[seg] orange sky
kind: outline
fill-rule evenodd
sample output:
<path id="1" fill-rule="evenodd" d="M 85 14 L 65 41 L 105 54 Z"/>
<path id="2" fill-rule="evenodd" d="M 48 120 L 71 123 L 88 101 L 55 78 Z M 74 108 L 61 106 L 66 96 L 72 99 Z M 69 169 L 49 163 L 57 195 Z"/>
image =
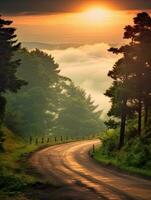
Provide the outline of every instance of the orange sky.
<path id="1" fill-rule="evenodd" d="M 56 43 L 81 43 L 81 45 L 77 47 L 70 45 L 65 49 L 55 49 L 51 50 L 45 49 L 41 49 L 54 57 L 56 62 L 59 64 L 61 70 L 61 74 L 70 78 L 74 81 L 75 84 L 80 86 L 86 90 L 88 94 L 91 94 L 96 103 L 99 105 L 99 109 L 103 110 L 103 118 L 106 114 L 110 106 L 109 99 L 104 96 L 104 92 L 111 85 L 111 79 L 107 75 L 108 72 L 117 60 L 119 56 L 113 55 L 106 50 L 110 48 L 110 43 L 114 46 L 124 42 L 123 37 L 124 27 L 129 24 L 133 24 L 133 18 L 139 11 L 130 11 L 126 10 L 120 11 L 104 8 L 92 7 L 91 8 L 87 8 L 82 12 L 78 13 L 64 13 L 49 15 L 37 15 L 31 16 L 27 15 L 23 16 L 10 17 L 14 22 L 14 26 L 17 27 L 17 35 L 20 42 L 33 42 Z"/>
<path id="2" fill-rule="evenodd" d="M 82 43 L 95 43 L 99 42 L 114 43 L 118 43 L 122 42 L 123 29 L 125 25 L 133 23 L 132 19 L 138 11 L 120 11 L 112 10 L 105 8 L 95 8 L 86 8 L 83 12 L 79 13 L 65 13 L 49 15 L 22 16 L 8 17 L 14 21 L 14 26 L 17 27 L 17 33 L 20 41 L 26 41 L 38 42 L 53 43 L 66 43 L 70 42 L 75 43 L 77 42 Z"/>

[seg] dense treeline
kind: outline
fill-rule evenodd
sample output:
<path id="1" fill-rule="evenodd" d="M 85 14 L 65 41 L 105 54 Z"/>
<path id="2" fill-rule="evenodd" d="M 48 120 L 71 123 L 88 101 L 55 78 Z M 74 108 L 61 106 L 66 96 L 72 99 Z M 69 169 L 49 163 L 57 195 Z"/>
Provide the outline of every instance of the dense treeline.
<path id="1" fill-rule="evenodd" d="M 109 51 L 115 54 L 120 54 L 121 58 L 116 62 L 112 70 L 107 75 L 113 79 L 113 85 L 106 91 L 105 95 L 110 97 L 112 104 L 111 108 L 108 114 L 111 118 L 106 124 L 109 128 L 114 128 L 119 127 L 115 131 L 106 134 L 103 138 L 103 153 L 110 155 L 124 163 L 128 165 L 139 167 L 146 167 L 150 169 L 151 165 L 151 153 L 150 149 L 151 145 L 151 128 L 150 124 L 151 116 L 151 18 L 148 13 L 144 12 L 138 14 L 134 19 L 134 25 L 131 26 L 129 25 L 125 27 L 124 35 L 124 39 L 128 39 L 129 43 L 125 45 L 118 48 L 110 48 Z M 120 153 L 117 149 L 121 150 Z M 120 126 L 118 125 L 120 120 Z"/>
<path id="2" fill-rule="evenodd" d="M 1 20 L 0 33 L 0 45 L 1 43 L 0 51 L 3 52 L 0 66 L 0 103 L 1 125 L 3 124 L 15 132 L 25 137 L 36 135 L 71 135 L 76 137 L 82 135 L 98 134 L 104 127 L 100 117 L 101 113 L 94 104 L 90 96 L 87 95 L 84 90 L 75 86 L 73 82 L 69 78 L 61 76 L 60 73 L 59 65 L 55 62 L 53 57 L 37 49 L 29 52 L 27 49 L 20 47 L 20 43 L 16 43 L 15 39 L 16 35 L 14 35 L 15 29 L 8 26 L 13 22 Z M 16 92 L 15 96 L 12 92 Z M 1 136 L 1 143 L 3 140 Z"/>
<path id="3" fill-rule="evenodd" d="M 97 107 L 92 100 L 91 96 L 87 96 L 84 90 L 77 87 L 72 83 L 71 83 L 66 90 L 64 98 L 59 112 L 58 117 L 56 120 L 56 126 L 53 132 L 57 134 L 66 135 L 70 135 L 78 137 L 81 136 L 88 136 L 94 134 L 99 133 L 105 128 L 103 123 L 100 119 L 101 111 L 96 111 Z"/>
<path id="4" fill-rule="evenodd" d="M 6 112 L 5 122 L 7 126 L 15 132 L 22 133 L 23 136 L 32 135 L 46 135 L 50 134 L 65 135 L 71 135 L 73 136 L 94 134 L 99 132 L 103 128 L 103 124 L 100 119 L 101 112 L 95 111 L 97 107 L 91 99 L 91 96 L 87 97 L 86 93 L 80 88 L 75 86 L 69 78 L 63 77 L 60 74 L 59 66 L 55 63 L 54 59 L 41 51 L 37 49 L 30 52 L 26 49 L 22 49 L 18 51 L 16 57 L 21 59 L 21 64 L 19 69 L 17 75 L 28 82 L 28 86 L 21 89 L 19 93 L 15 95 L 9 94 L 8 93 L 6 97 L 8 102 Z"/>
<path id="5" fill-rule="evenodd" d="M 121 126 L 119 148 L 120 148 L 124 145 L 124 141 L 126 120 L 135 117 L 137 114 L 138 118 L 138 128 L 137 132 L 140 136 L 142 132 L 142 116 L 144 116 L 144 128 L 148 126 L 149 114 L 150 109 L 151 91 L 150 80 L 151 82 L 151 57 L 150 53 L 151 45 L 151 17 L 146 13 L 139 13 L 134 19 L 134 26 L 129 25 L 125 27 L 124 38 L 130 40 L 129 44 L 126 45 L 119 48 L 112 48 L 108 50 L 112 52 L 118 54 L 122 54 L 122 58 L 119 59 L 115 64 L 112 71 L 110 71 L 108 75 L 114 80 L 113 85 L 106 91 L 106 95 L 110 97 L 112 102 L 112 107 L 110 111 L 109 110 L 109 115 L 117 117 L 121 116 Z"/>
<path id="6" fill-rule="evenodd" d="M 19 93 L 15 95 L 9 94 L 8 93 L 6 97 L 8 102 L 7 106 L 5 122 L 7 126 L 15 132 L 21 133 L 22 135 L 33 134 L 44 134 L 48 133 L 49 127 L 55 116 L 57 102 L 58 100 L 58 96 L 57 92 L 60 79 L 64 79 L 59 74 L 59 66 L 55 63 L 53 57 L 49 56 L 38 50 L 35 50 L 29 53 L 26 49 L 22 49 L 17 52 L 16 57 L 21 59 L 21 64 L 18 71 L 17 75 L 22 78 L 28 82 L 28 86 L 21 89 Z M 51 112 L 47 111 L 51 110 Z"/>

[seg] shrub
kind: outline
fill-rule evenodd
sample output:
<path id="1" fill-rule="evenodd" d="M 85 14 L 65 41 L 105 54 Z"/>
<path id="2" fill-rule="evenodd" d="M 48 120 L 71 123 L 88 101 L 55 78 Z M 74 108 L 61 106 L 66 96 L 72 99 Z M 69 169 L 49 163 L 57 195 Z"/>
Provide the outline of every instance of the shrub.
<path id="1" fill-rule="evenodd" d="M 101 150 L 104 155 L 110 156 L 114 156 L 116 152 L 118 143 L 118 139 L 119 135 L 118 133 L 118 129 L 115 130 L 111 129 L 107 131 L 101 136 L 101 139 L 102 143 Z"/>
<path id="2" fill-rule="evenodd" d="M 26 182 L 25 182 L 20 178 L 16 177 L 13 175 L 5 175 L 1 173 L 0 176 L 0 185 L 1 191 L 2 191 L 8 194 L 13 195 L 14 195 L 21 192 L 25 189 L 27 185 Z"/>
<path id="3" fill-rule="evenodd" d="M 148 128 L 146 131 L 144 131 L 143 135 L 140 137 L 136 134 L 137 132 L 134 125 L 134 127 L 127 128 L 125 144 L 123 148 L 122 148 L 119 152 L 117 147 L 118 145 L 119 135 L 119 131 L 118 129 L 112 130 L 111 129 L 105 132 L 101 137 L 102 145 L 100 149 L 100 153 L 104 156 L 109 159 L 112 158 L 121 165 L 129 167 L 133 167 L 147 170 L 151 170 L 151 129 Z"/>
<path id="4" fill-rule="evenodd" d="M 129 142 L 128 142 L 122 150 L 120 154 L 119 153 L 119 158 L 124 164 L 129 166 L 140 167 L 144 164 L 145 160 L 145 152 L 144 147 L 141 141 L 137 138 L 136 140 Z"/>

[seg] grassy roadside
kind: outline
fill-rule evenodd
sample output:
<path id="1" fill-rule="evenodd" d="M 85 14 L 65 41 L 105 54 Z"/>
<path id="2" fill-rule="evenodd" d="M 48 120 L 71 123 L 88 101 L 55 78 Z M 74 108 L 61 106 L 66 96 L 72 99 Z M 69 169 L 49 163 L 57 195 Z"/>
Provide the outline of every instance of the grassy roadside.
<path id="1" fill-rule="evenodd" d="M 122 163 L 121 160 L 117 159 L 119 158 L 115 156 L 108 156 L 104 154 L 101 147 L 97 147 L 95 150 L 95 152 L 93 154 L 93 158 L 97 161 L 104 166 L 106 166 L 122 172 L 129 173 L 127 174 L 139 176 L 143 178 L 147 178 L 151 179 L 151 171 L 146 169 L 134 167 L 133 166 L 129 166 L 125 164 Z"/>
<path id="2" fill-rule="evenodd" d="M 14 135 L 11 131 L 4 127 L 3 131 L 6 139 L 4 143 L 4 152 L 0 154 L 0 199 L 7 200 L 25 200 L 27 199 L 24 194 L 25 189 L 29 187 L 30 187 L 40 181 L 37 178 L 27 173 L 28 164 L 23 159 L 25 155 L 36 150 L 38 148 L 40 148 L 40 145 L 36 145 L 32 144 L 33 145 L 27 145 L 23 140 L 23 139 L 18 136 Z"/>
<path id="3" fill-rule="evenodd" d="M 0 153 L 0 200 L 20 200 L 39 199 L 38 197 L 37 199 L 37 194 L 41 196 L 43 192 L 49 188 L 49 191 L 53 191 L 57 188 L 43 181 L 37 176 L 35 176 L 35 174 L 30 167 L 27 161 L 27 158 L 29 154 L 34 152 L 37 150 L 45 147 L 54 145 L 67 142 L 72 142 L 70 141 L 49 141 L 49 144 L 30 144 L 26 142 L 24 142 L 22 138 L 18 137 L 11 132 L 11 131 L 6 128 L 4 128 L 3 132 L 5 133 L 5 137 L 6 139 L 4 143 L 4 153 Z M 33 197 L 34 192 L 35 193 L 35 197 Z M 26 192 L 29 191 L 28 193 Z"/>

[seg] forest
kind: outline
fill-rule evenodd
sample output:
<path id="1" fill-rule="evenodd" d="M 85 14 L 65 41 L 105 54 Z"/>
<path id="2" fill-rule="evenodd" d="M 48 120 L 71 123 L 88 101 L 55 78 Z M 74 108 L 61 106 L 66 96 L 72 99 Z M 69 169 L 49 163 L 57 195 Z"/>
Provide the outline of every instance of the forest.
<path id="1" fill-rule="evenodd" d="M 21 48 L 20 44 L 15 42 L 15 29 L 6 27 L 12 23 L 1 19 L 1 32 L 4 45 L 0 47 L 3 54 L 1 61 L 3 66 L 8 66 L 5 71 L 1 67 L 1 83 L 2 87 L 1 92 L 1 103 L 2 107 L 1 126 L 6 126 L 15 133 L 27 138 L 30 136 L 57 135 L 79 136 L 96 134 L 105 128 L 100 118 L 101 112 L 94 103 L 90 95 L 87 95 L 85 91 L 79 87 L 78 87 L 67 77 L 61 76 L 59 66 L 55 61 L 53 57 L 37 49 L 29 52 L 26 48 Z"/>
<path id="2" fill-rule="evenodd" d="M 49 144 L 49 137 L 55 139 L 65 137 L 75 140 L 99 139 L 102 144 L 96 147 L 93 144 L 93 151 L 91 156 L 98 161 L 108 166 L 113 166 L 133 174 L 138 174 L 147 177 L 151 177 L 151 77 L 151 57 L 150 53 L 151 45 L 151 16 L 146 12 L 140 12 L 133 20 L 133 25 L 127 25 L 124 29 L 124 45 L 117 47 L 112 47 L 107 51 L 112 54 L 118 55 L 119 58 L 108 73 L 108 77 L 112 78 L 112 85 L 106 90 L 105 95 L 110 99 L 111 107 L 104 122 L 101 117 L 102 112 L 96 104 L 91 96 L 85 90 L 78 86 L 68 77 L 62 76 L 59 65 L 52 56 L 45 53 L 39 49 L 28 50 L 21 45 L 17 38 L 16 30 L 12 25 L 12 21 L 4 19 L 0 16 L 0 187 L 2 187 L 2 191 L 0 191 L 0 198 L 8 200 L 12 195 L 15 200 L 15 195 L 22 194 L 27 189 L 40 182 L 29 174 L 26 173 L 27 169 L 25 156 L 41 147 L 35 139 L 42 138 L 42 144 L 45 137 Z M 8 198 L 4 198 L 7 193 Z"/>
<path id="3" fill-rule="evenodd" d="M 129 41 L 128 43 L 118 48 L 111 47 L 108 51 L 114 54 L 120 54 L 121 58 L 114 65 L 112 70 L 109 71 L 108 76 L 112 78 L 113 80 L 112 86 L 106 91 L 105 95 L 111 99 L 112 106 L 108 113 L 109 119 L 105 123 L 108 129 L 101 137 L 103 144 L 100 150 L 96 154 L 96 159 L 105 160 L 103 161 L 125 169 L 131 170 L 135 172 L 138 171 L 143 174 L 151 175 L 151 125 L 151 87 L 150 83 L 151 77 L 151 57 L 150 53 L 151 43 L 151 18 L 148 13 L 144 12 L 138 13 L 134 20 L 134 25 L 127 25 L 124 30 L 124 39 Z"/>
<path id="4" fill-rule="evenodd" d="M 2 193 L 7 191 L 10 194 L 15 193 L 25 187 L 26 183 L 31 183 L 31 178 L 26 177 L 25 173 L 16 173 L 16 171 L 24 171 L 26 170 L 19 165 L 15 166 L 20 156 L 33 150 L 39 147 L 38 143 L 44 143 L 44 139 L 47 138 L 47 143 L 51 137 L 53 139 L 50 144 L 63 138 L 75 140 L 97 135 L 106 128 L 100 117 L 102 113 L 95 104 L 91 96 L 86 93 L 83 89 L 75 85 L 72 80 L 67 77 L 61 76 L 59 66 L 55 61 L 55 59 L 51 56 L 38 49 L 30 51 L 22 47 L 18 41 L 15 33 L 16 29 L 11 26 L 13 21 L 5 20 L 0 17 L 0 152 L 0 186 L 3 188 Z M 12 182 L 16 181 L 16 184 L 12 186 Z M 33 142 L 33 146 L 29 143 Z"/>

